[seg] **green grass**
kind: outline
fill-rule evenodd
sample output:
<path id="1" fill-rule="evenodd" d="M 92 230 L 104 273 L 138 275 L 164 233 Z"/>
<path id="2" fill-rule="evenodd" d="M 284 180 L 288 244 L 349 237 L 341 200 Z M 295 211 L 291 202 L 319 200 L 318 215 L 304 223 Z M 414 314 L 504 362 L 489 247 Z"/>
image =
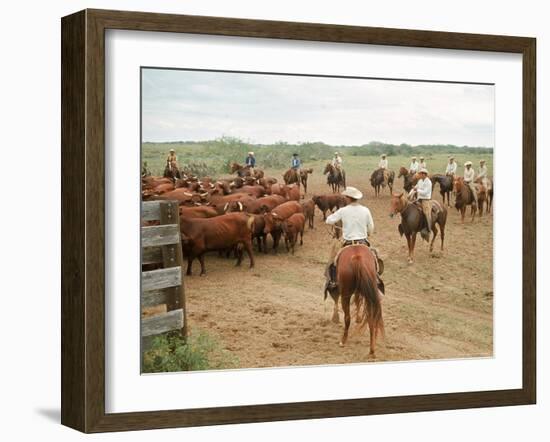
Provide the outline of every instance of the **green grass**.
<path id="1" fill-rule="evenodd" d="M 161 335 L 155 338 L 150 349 L 143 354 L 143 373 L 150 373 L 188 371 L 235 368 L 238 364 L 238 361 L 234 355 L 221 348 L 220 344 L 213 338 L 204 332 L 191 334 L 185 341 L 176 333 Z"/>

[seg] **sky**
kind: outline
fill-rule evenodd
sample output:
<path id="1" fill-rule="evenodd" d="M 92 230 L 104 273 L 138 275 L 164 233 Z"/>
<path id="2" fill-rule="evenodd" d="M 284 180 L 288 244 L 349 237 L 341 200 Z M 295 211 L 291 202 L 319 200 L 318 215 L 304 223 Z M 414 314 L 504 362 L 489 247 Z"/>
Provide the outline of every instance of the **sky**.
<path id="1" fill-rule="evenodd" d="M 368 79 L 305 77 L 277 75 L 156 69 L 147 68 L 142 70 L 142 140 L 155 142 L 212 140 L 225 136 L 236 137 L 253 144 L 292 143 L 320 141 L 332 145 L 363 145 L 373 140 L 393 144 L 446 144 L 494 147 L 494 86 Z"/>

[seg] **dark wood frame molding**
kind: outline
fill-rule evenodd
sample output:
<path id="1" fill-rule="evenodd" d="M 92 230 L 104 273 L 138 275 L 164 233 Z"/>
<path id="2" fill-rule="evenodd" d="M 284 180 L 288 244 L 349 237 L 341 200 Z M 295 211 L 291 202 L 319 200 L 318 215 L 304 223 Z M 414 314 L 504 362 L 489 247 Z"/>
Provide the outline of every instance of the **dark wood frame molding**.
<path id="1" fill-rule="evenodd" d="M 286 22 L 100 10 L 86 10 L 62 18 L 62 341 L 62 423 L 84 432 L 96 432 L 316 418 L 529 404 L 536 402 L 536 42 L 533 38 Z M 523 56 L 523 157 L 531 159 L 523 163 L 523 384 L 521 389 L 293 403 L 109 414 L 105 412 L 104 252 L 105 180 L 105 87 L 104 80 L 105 29 L 119 29 L 317 41 L 518 53 Z"/>

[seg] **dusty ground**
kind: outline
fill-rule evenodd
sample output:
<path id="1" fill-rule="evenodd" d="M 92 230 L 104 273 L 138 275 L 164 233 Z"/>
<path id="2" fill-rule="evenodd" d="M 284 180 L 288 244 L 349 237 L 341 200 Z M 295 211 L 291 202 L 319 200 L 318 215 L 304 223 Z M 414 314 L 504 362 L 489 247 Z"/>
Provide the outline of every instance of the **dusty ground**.
<path id="1" fill-rule="evenodd" d="M 190 331 L 205 330 L 238 358 L 239 368 L 331 364 L 369 361 L 368 354 L 368 333 L 359 335 L 353 331 L 345 349 L 337 346 L 344 325 L 330 322 L 333 305 L 332 299 L 323 300 L 324 268 L 331 241 L 320 214 L 317 210 L 314 230 L 306 229 L 303 246 L 298 248 L 295 256 L 287 254 L 282 245 L 278 254 L 257 255 L 256 268 L 248 269 L 246 257 L 242 268 L 234 268 L 234 260 L 220 259 L 214 253 L 206 257 L 207 275 L 200 278 L 198 262 L 194 263 L 194 276 L 185 279 Z M 440 253 L 438 239 L 433 254 L 429 253 L 427 243 L 418 238 L 415 264 L 408 265 L 406 239 L 400 237 L 397 230 L 399 218 L 389 219 L 389 191 L 385 189 L 381 198 L 375 199 L 366 172 L 364 158 L 351 158 L 347 161 L 348 183 L 357 187 L 367 195 L 363 201 L 371 210 L 376 226 L 372 241 L 384 257 L 386 294 L 383 305 L 386 339 L 378 344 L 376 361 L 409 360 L 490 356 L 492 352 L 492 320 L 493 298 L 492 269 L 492 215 L 486 216 L 471 225 L 469 218 L 463 226 L 455 209 L 450 208 L 444 252 Z M 328 193 L 329 189 L 316 163 L 306 198 L 315 193 Z M 280 178 L 281 170 L 266 173 Z M 396 186 L 397 191 L 402 187 L 401 179 Z M 440 158 L 433 162 L 446 162 Z"/>

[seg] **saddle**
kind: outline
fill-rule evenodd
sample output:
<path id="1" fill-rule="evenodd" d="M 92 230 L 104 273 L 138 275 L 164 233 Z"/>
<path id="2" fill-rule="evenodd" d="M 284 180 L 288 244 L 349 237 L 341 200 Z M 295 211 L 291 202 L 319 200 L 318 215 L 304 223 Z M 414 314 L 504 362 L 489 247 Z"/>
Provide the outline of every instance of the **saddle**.
<path id="1" fill-rule="evenodd" d="M 366 239 L 365 242 L 353 242 L 349 244 L 344 245 L 337 253 L 334 259 L 333 264 L 336 268 L 337 266 L 338 260 L 342 251 L 348 247 L 356 245 L 363 245 L 369 248 L 369 249 L 374 255 L 376 259 L 376 270 L 379 276 L 383 273 L 384 269 L 384 262 L 380 257 L 377 249 L 371 246 L 369 242 Z"/>

